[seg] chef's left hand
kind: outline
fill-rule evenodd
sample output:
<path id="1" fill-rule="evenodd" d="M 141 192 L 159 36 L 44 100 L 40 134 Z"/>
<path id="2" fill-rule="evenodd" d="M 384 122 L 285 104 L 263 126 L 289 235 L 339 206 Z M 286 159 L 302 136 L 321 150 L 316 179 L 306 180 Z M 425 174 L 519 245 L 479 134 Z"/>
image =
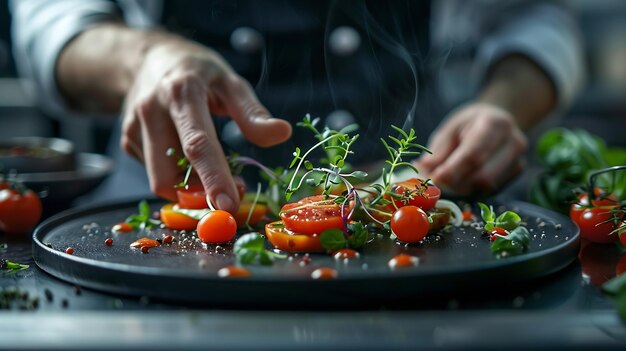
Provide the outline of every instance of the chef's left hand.
<path id="1" fill-rule="evenodd" d="M 527 140 L 512 114 L 496 105 L 484 102 L 472 102 L 452 112 L 431 135 L 429 147 L 433 154 L 426 154 L 416 162 L 418 169 L 426 174 L 438 185 L 459 195 L 468 195 L 487 194 L 495 191 L 523 169 L 522 157 L 527 147 Z"/>

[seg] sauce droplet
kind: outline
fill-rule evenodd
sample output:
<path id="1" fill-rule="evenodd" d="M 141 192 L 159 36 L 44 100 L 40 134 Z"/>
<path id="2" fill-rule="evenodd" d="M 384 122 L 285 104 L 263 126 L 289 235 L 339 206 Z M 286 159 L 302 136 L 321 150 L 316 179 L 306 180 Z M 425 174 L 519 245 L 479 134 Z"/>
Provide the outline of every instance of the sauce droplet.
<path id="1" fill-rule="evenodd" d="M 360 253 L 352 249 L 340 249 L 333 255 L 334 259 L 338 261 L 342 261 L 346 259 L 350 260 L 351 259 L 356 259 L 360 258 Z"/>
<path id="2" fill-rule="evenodd" d="M 133 228 L 129 223 L 125 222 L 120 222 L 112 227 L 112 231 L 115 232 L 124 232 L 122 233 L 133 231 Z"/>
<path id="3" fill-rule="evenodd" d="M 68 254 L 72 255 L 74 253 L 74 249 L 71 247 L 67 247 L 65 251 L 66 254 Z"/>
<path id="4" fill-rule="evenodd" d="M 419 258 L 415 256 L 413 256 L 406 254 L 399 254 L 391 259 L 388 263 L 388 266 L 393 270 L 397 268 L 401 268 L 412 267 L 417 266 L 419 262 Z"/>
<path id="5" fill-rule="evenodd" d="M 146 247 L 149 249 L 153 247 L 161 246 L 160 245 L 160 243 L 156 240 L 144 237 L 145 238 L 141 238 L 130 244 L 131 247 L 136 248 L 141 248 Z"/>
<path id="6" fill-rule="evenodd" d="M 220 278 L 227 278 L 238 277 L 240 278 L 247 277 L 251 276 L 251 272 L 247 269 L 242 267 L 232 265 L 230 266 L 224 267 L 220 269 L 217 273 Z"/>
<path id="7" fill-rule="evenodd" d="M 315 280 L 323 280 L 336 279 L 338 275 L 338 273 L 335 269 L 327 267 L 323 267 L 315 270 L 311 273 L 311 278 Z"/>
<path id="8" fill-rule="evenodd" d="M 104 242 L 106 246 L 112 246 L 113 242 L 114 241 L 110 238 L 106 238 Z"/>
<path id="9" fill-rule="evenodd" d="M 174 238 L 173 237 L 172 235 L 168 235 L 166 236 L 165 236 L 162 240 L 164 244 L 170 244 L 172 243 Z"/>

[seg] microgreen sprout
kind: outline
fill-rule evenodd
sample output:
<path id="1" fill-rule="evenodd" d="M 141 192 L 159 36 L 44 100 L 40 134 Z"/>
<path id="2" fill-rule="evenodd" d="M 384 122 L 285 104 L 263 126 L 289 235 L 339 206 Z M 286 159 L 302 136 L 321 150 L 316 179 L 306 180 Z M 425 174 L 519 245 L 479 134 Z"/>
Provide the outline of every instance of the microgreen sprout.
<path id="1" fill-rule="evenodd" d="M 146 200 L 142 200 L 138 205 L 138 213 L 129 216 L 125 221 L 135 229 L 141 229 L 150 228 L 158 225 L 162 223 L 157 220 L 152 218 L 151 214 L 152 215 L 150 206 Z"/>
<path id="2" fill-rule="evenodd" d="M 0 259 L 0 269 L 8 271 L 10 273 L 18 272 L 19 271 L 29 268 L 29 265 L 21 264 L 17 263 L 4 259 Z"/>
<path id="3" fill-rule="evenodd" d="M 181 188 L 185 188 L 187 185 L 190 176 L 193 169 L 193 166 L 189 163 L 188 159 L 184 156 L 179 155 L 174 148 L 171 147 L 166 150 L 166 155 L 170 157 L 175 157 L 177 161 L 177 166 L 185 170 L 185 174 L 184 179 L 175 187 Z"/>

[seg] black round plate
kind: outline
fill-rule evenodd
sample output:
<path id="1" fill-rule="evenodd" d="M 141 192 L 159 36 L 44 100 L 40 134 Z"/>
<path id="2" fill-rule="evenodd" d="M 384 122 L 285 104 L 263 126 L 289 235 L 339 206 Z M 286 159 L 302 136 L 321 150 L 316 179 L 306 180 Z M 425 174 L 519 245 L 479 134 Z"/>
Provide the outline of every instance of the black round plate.
<path id="1" fill-rule="evenodd" d="M 35 262 L 46 272 L 71 283 L 108 292 L 174 300 L 191 301 L 216 305 L 305 307 L 320 306 L 351 306 L 455 291 L 460 288 L 471 288 L 497 284 L 502 286 L 548 275 L 563 268 L 576 259 L 579 246 L 578 228 L 566 217 L 527 203 L 507 201 L 505 208 L 517 211 L 525 222 L 532 239 L 529 250 L 521 255 L 499 258 L 491 253 L 489 240 L 481 237 L 481 230 L 470 227 L 461 227 L 429 237 L 420 245 L 400 245 L 387 237 L 379 236 L 364 248 L 359 259 L 342 262 L 324 254 L 311 254 L 309 263 L 304 262 L 302 254 L 295 254 L 270 266 L 251 265 L 252 276 L 247 278 L 218 278 L 217 270 L 236 262 L 229 246 L 205 246 L 197 242 L 191 233 L 174 233 L 178 240 L 171 246 L 165 245 L 152 249 L 146 254 L 128 245 L 142 236 L 157 238 L 173 233 L 167 229 L 152 229 L 145 232 L 111 233 L 111 227 L 136 211 L 137 201 L 68 211 L 45 221 L 34 232 L 33 254 Z M 407 253 L 419 257 L 419 264 L 415 267 L 391 270 L 387 262 L 398 253 Z M 331 280 L 313 280 L 310 273 L 318 267 L 332 267 L 338 271 L 338 278 Z M 153 210 L 157 210 L 164 202 L 154 199 L 150 203 Z M 68 246 L 74 247 L 74 255 L 63 253 Z M 113 238 L 113 246 L 105 246 L 104 239 Z M 505 203 L 494 199 L 493 204 Z"/>

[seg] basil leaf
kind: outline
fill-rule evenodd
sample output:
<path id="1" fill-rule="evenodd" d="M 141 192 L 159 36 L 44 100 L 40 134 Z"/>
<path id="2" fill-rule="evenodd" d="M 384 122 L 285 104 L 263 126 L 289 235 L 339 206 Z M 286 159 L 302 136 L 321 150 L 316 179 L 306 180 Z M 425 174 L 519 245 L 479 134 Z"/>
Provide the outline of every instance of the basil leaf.
<path id="1" fill-rule="evenodd" d="M 495 240 L 491 243 L 491 249 L 492 253 L 496 254 L 506 252 L 513 255 L 522 253 L 526 251 L 530 243 L 530 236 L 528 230 L 524 227 L 517 227 L 506 236 L 499 236 L 497 235 Z"/>
<path id="2" fill-rule="evenodd" d="M 142 200 L 139 204 L 138 207 L 140 216 L 141 216 L 146 219 L 151 217 L 151 209 L 147 201 L 146 200 Z"/>
<path id="3" fill-rule="evenodd" d="M 265 249 L 265 238 L 258 233 L 249 233 L 240 237 L 234 244 L 233 251 L 239 263 L 246 264 L 250 264 L 257 263 L 265 265 L 272 265 L 274 258 L 285 258 L 286 256 L 279 255 Z"/>
<path id="4" fill-rule="evenodd" d="M 329 251 L 338 250 L 344 248 L 346 244 L 346 241 L 342 231 L 340 229 L 332 228 L 334 229 L 329 229 L 321 233 L 320 238 L 321 243 L 324 248 Z"/>
<path id="5" fill-rule="evenodd" d="M 348 225 L 348 229 L 353 233 L 348 240 L 348 245 L 352 248 L 359 248 L 365 245 L 367 241 L 368 237 L 368 232 L 361 222 L 357 222 Z"/>
<path id="6" fill-rule="evenodd" d="M 478 202 L 481 212 L 481 216 L 483 220 L 487 223 L 488 222 L 492 222 L 495 220 L 495 216 L 493 211 L 490 207 L 485 204 L 481 202 Z"/>
<path id="7" fill-rule="evenodd" d="M 521 218 L 517 213 L 510 211 L 506 211 L 497 217 L 495 221 L 495 227 L 501 227 L 509 231 L 511 231 L 518 227 L 521 222 Z"/>

